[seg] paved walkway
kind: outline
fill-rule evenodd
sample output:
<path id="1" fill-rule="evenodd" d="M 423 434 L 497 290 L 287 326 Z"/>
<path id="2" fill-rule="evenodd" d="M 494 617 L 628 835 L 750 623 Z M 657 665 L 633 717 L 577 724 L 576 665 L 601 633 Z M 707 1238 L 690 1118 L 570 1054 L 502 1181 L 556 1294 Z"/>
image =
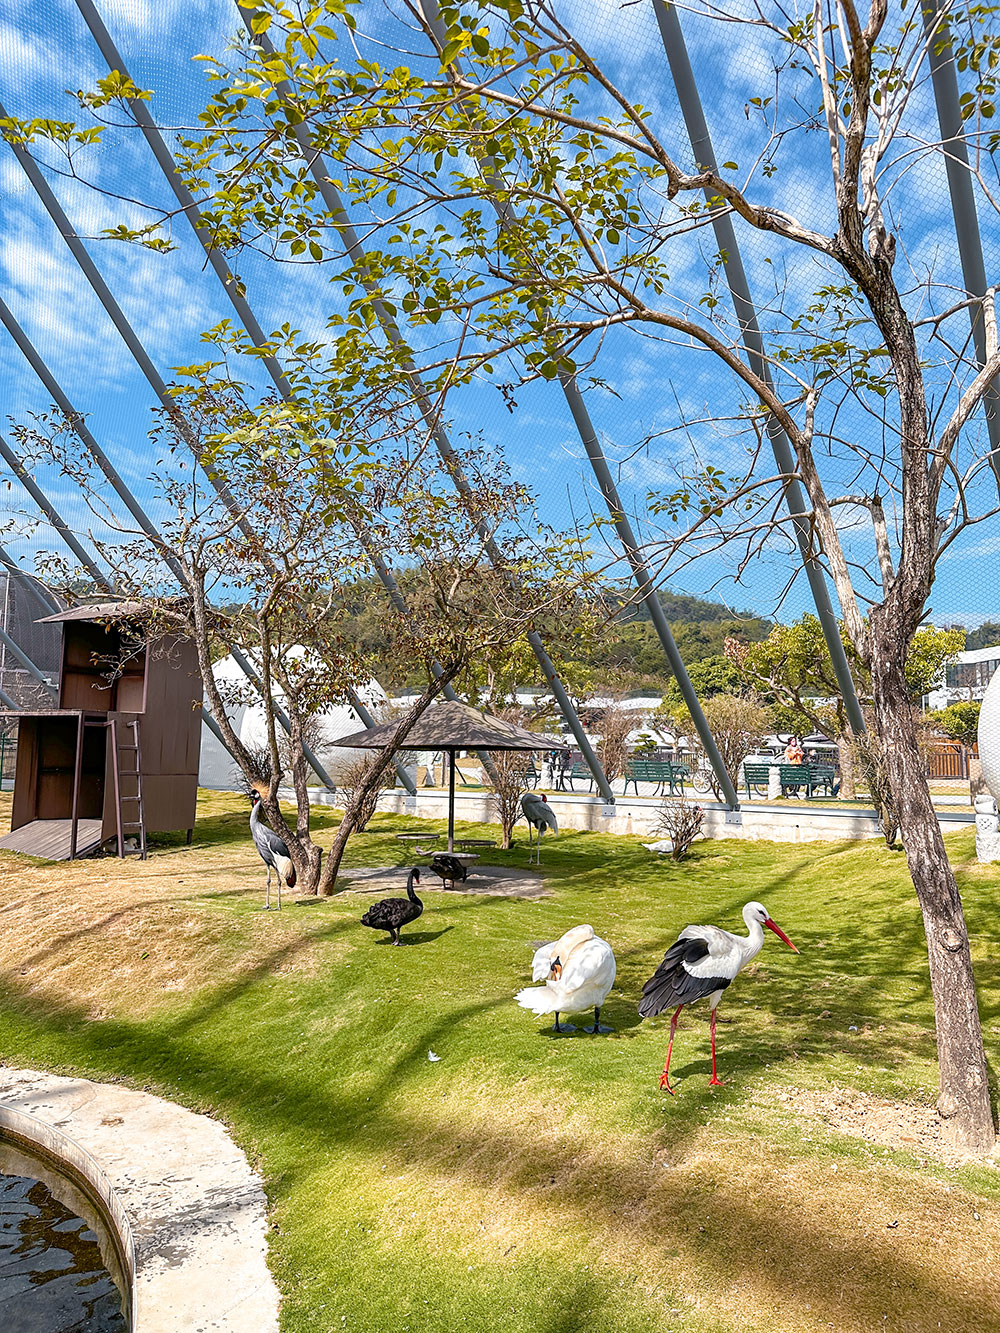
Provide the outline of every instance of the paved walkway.
<path id="1" fill-rule="evenodd" d="M 136 1247 L 135 1333 L 274 1333 L 278 1328 L 278 1293 L 266 1263 L 266 1200 L 260 1179 L 221 1123 L 150 1094 L 87 1080 L 6 1067 L 0 1069 L 0 1102 L 55 1127 L 89 1152 L 106 1174 L 129 1218 Z"/>
<path id="2" fill-rule="evenodd" d="M 533 899 L 548 896 L 543 880 L 543 873 L 521 868 L 476 864 L 470 866 L 467 881 L 457 881 L 450 892 Z M 338 877 L 352 891 L 364 893 L 378 893 L 384 896 L 405 896 L 409 865 L 365 868 L 352 868 L 342 871 Z M 442 880 L 425 866 L 421 866 L 421 881 L 415 888 L 418 895 L 428 890 L 441 890 L 444 886 Z"/>

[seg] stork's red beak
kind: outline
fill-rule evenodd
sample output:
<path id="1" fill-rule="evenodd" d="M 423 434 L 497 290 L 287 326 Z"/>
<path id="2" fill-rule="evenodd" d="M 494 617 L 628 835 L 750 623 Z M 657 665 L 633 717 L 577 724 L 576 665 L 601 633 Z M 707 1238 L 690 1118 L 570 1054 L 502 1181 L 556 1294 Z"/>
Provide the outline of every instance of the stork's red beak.
<path id="1" fill-rule="evenodd" d="M 776 924 L 772 919 L 768 918 L 763 924 L 774 933 L 794 952 L 800 952 L 787 936 Z"/>

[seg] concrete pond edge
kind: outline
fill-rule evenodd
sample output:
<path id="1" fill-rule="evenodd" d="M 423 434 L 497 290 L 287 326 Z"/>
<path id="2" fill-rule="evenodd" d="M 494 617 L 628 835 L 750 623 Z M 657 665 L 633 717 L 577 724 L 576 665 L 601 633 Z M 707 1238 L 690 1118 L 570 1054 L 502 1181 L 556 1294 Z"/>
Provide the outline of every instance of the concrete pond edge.
<path id="1" fill-rule="evenodd" d="M 114 1238 L 129 1290 L 132 1333 L 277 1333 L 279 1295 L 267 1265 L 267 1202 L 261 1179 L 221 1123 L 156 1096 L 118 1085 L 0 1065 L 0 1136 L 38 1151 L 75 1181 L 99 1208 Z"/>

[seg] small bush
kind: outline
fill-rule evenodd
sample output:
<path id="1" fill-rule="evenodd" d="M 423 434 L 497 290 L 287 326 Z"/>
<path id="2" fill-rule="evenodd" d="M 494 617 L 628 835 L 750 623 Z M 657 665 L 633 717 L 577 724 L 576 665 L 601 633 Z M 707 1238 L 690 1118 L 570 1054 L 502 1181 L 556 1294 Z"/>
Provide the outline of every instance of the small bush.
<path id="1" fill-rule="evenodd" d="M 657 832 L 670 839 L 672 843 L 671 856 L 674 861 L 680 861 L 687 853 L 691 844 L 702 830 L 706 813 L 702 807 L 683 798 L 664 799 L 661 804 L 655 828 Z"/>
<path id="2" fill-rule="evenodd" d="M 527 770 L 528 756 L 521 752 L 504 751 L 491 753 L 494 770 L 492 777 L 487 771 L 484 777 L 490 788 L 488 800 L 490 810 L 500 823 L 502 837 L 501 846 L 508 849 L 511 845 L 514 826 L 521 815 L 521 798 L 528 787 L 526 774 Z"/>

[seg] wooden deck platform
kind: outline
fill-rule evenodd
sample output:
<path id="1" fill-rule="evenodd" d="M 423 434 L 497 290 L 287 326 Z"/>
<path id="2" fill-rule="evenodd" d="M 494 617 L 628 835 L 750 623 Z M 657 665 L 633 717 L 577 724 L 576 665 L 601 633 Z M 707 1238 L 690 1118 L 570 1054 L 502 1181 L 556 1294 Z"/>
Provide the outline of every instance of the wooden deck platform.
<path id="1" fill-rule="evenodd" d="M 35 820 L 22 826 L 0 839 L 0 849 L 9 850 L 51 860 L 65 860 L 70 858 L 71 844 L 71 821 L 67 819 Z M 77 857 L 83 856 L 94 850 L 102 842 L 102 821 L 98 819 L 80 819 L 78 823 L 77 842 Z"/>

